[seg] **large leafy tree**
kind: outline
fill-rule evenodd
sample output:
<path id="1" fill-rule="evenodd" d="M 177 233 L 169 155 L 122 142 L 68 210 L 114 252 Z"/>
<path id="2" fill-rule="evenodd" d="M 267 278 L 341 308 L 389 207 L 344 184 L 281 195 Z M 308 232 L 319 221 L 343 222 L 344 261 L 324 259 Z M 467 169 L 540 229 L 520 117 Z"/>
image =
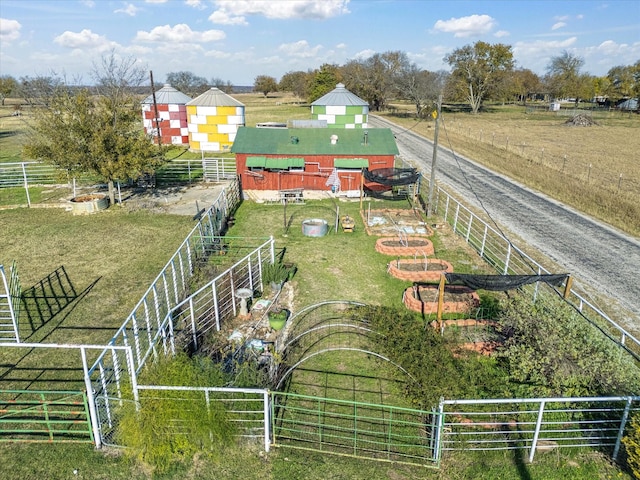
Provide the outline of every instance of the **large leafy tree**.
<path id="1" fill-rule="evenodd" d="M 278 88 L 281 91 L 285 91 L 293 93 L 297 98 L 304 99 L 308 96 L 309 84 L 311 75 L 309 72 L 297 71 L 288 72 L 283 75 L 279 83 Z"/>
<path id="2" fill-rule="evenodd" d="M 616 66 L 611 68 L 607 73 L 608 85 L 607 93 L 614 102 L 623 99 L 631 97 L 636 97 L 640 92 L 640 59 L 636 64 L 625 66 Z"/>
<path id="3" fill-rule="evenodd" d="M 560 55 L 553 57 L 547 67 L 547 74 L 545 78 L 545 82 L 552 95 L 556 98 L 575 98 L 576 103 L 582 98 L 586 98 L 590 97 L 593 90 L 593 83 L 591 77 L 580 72 L 584 64 L 584 59 L 567 51 L 563 51 Z"/>
<path id="4" fill-rule="evenodd" d="M 5 100 L 11 93 L 15 92 L 16 88 L 18 84 L 16 80 L 11 76 L 6 75 L 0 77 L 0 105 L 5 106 Z"/>
<path id="5" fill-rule="evenodd" d="M 485 100 L 494 97 L 499 97 L 506 84 L 505 80 L 514 68 L 513 54 L 510 45 L 494 44 L 479 41 L 472 45 L 467 45 L 457 49 L 443 59 L 452 67 L 451 80 L 451 86 L 455 95 L 466 100 L 470 105 L 472 113 L 477 113 Z"/>
<path id="6" fill-rule="evenodd" d="M 341 69 L 345 85 L 353 92 L 368 102 L 372 110 L 378 111 L 386 108 L 391 97 L 397 94 L 397 80 L 402 73 L 408 70 L 411 66 L 406 53 L 399 51 L 390 51 L 382 53 L 377 53 L 364 60 L 352 60 L 345 65 Z"/>
<path id="7" fill-rule="evenodd" d="M 542 83 L 538 75 L 528 69 L 515 69 L 510 77 L 510 92 L 525 106 L 529 95 L 539 93 L 542 91 Z"/>
<path id="8" fill-rule="evenodd" d="M 53 94 L 49 107 L 36 110 L 31 136 L 24 149 L 27 156 L 49 162 L 71 173 L 94 173 L 108 184 L 111 203 L 115 202 L 114 181 L 139 177 L 143 173 L 149 173 L 163 161 L 163 151 L 145 135 L 141 126 L 139 106 L 132 89 L 141 78 L 141 71 L 132 58 L 118 59 L 112 54 L 102 58 L 102 63 L 95 67 L 96 92 L 63 86 L 58 87 Z"/>
<path id="9" fill-rule="evenodd" d="M 260 75 L 255 78 L 253 87 L 254 91 L 261 92 L 266 98 L 269 92 L 276 92 L 278 89 L 278 84 L 275 78 L 270 76 L 264 75 Z"/>
<path id="10" fill-rule="evenodd" d="M 333 64 L 324 64 L 317 70 L 313 71 L 310 75 L 308 98 L 308 102 L 311 103 L 326 94 L 335 89 L 336 85 L 342 81 L 342 75 L 338 66 Z"/>

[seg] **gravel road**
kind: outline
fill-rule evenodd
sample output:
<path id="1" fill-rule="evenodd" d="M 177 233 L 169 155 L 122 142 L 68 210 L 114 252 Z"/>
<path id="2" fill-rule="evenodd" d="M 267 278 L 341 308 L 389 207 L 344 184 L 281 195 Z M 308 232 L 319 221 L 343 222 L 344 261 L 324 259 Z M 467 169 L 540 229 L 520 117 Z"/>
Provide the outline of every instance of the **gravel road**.
<path id="1" fill-rule="evenodd" d="M 477 164 L 471 160 L 452 153 L 442 147 L 442 131 L 437 163 L 436 180 L 439 185 L 464 197 L 466 202 L 476 208 L 483 208 L 504 231 L 515 235 L 559 265 L 574 277 L 575 286 L 611 300 L 610 306 L 620 314 L 611 314 L 615 321 L 633 333 L 640 333 L 640 241 L 576 211 L 550 198 Z M 369 115 L 369 124 L 373 127 L 390 127 L 396 137 L 401 156 L 418 168 L 426 175 L 430 175 L 433 147 L 433 143 L 418 135 L 378 117 Z"/>

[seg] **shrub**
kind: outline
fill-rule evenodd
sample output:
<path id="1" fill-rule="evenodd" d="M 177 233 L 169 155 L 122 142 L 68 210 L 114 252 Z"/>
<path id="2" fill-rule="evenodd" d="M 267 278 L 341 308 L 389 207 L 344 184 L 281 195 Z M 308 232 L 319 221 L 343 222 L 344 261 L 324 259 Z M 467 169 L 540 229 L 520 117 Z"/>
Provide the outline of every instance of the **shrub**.
<path id="1" fill-rule="evenodd" d="M 175 464 L 191 458 L 197 453 L 213 457 L 218 456 L 225 445 L 230 444 L 234 435 L 234 426 L 228 421 L 225 409 L 220 402 L 212 401 L 207 405 L 203 391 L 166 391 L 158 390 L 141 394 L 137 410 L 133 401 L 126 402 L 122 410 L 117 433 L 118 442 L 128 447 L 127 452 L 136 459 L 151 466 L 159 473 L 166 472 Z M 159 383 L 166 385 L 211 386 L 220 384 L 222 378 L 219 368 L 205 358 L 197 357 L 193 359 L 184 354 L 180 354 L 175 357 L 161 360 L 150 368 L 146 369 L 141 376 L 149 384 Z"/>
<path id="2" fill-rule="evenodd" d="M 640 415 L 637 414 L 632 416 L 627 431 L 628 433 L 623 437 L 622 441 L 626 450 L 627 464 L 632 473 L 635 478 L 640 478 Z"/>
<path id="3" fill-rule="evenodd" d="M 519 396 L 590 396 L 635 394 L 640 388 L 640 371 L 623 349 L 617 346 L 558 297 L 539 293 L 536 303 L 523 294 L 517 294 L 504 303 L 499 317 L 500 329 L 507 339 L 498 354 L 504 362 L 512 381 L 520 385 L 515 393 Z"/>

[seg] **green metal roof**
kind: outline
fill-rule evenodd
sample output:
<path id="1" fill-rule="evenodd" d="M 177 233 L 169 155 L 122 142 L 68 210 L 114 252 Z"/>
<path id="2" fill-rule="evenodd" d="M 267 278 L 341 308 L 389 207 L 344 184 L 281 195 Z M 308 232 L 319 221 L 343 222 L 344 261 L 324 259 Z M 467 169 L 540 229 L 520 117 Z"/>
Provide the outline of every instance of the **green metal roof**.
<path id="1" fill-rule="evenodd" d="M 277 169 L 286 169 L 292 167 L 304 167 L 304 158 L 269 158 L 262 156 L 251 156 L 246 158 L 246 166 L 249 167 L 270 168 Z"/>
<path id="2" fill-rule="evenodd" d="M 240 127 L 230 152 L 237 153 L 263 155 L 278 155 L 295 157 L 305 155 L 348 155 L 361 158 L 373 155 L 395 155 L 399 153 L 394 137 L 390 129 L 383 128 L 353 129 L 336 130 L 324 128 L 299 128 L 277 129 L 246 127 Z M 334 145 L 331 140 L 331 136 L 336 136 L 337 140 Z"/>
<path id="3" fill-rule="evenodd" d="M 367 168 L 369 167 L 369 163 L 368 159 L 358 158 L 335 158 L 334 161 L 334 167 L 339 168 L 363 168 L 361 167 Z"/>

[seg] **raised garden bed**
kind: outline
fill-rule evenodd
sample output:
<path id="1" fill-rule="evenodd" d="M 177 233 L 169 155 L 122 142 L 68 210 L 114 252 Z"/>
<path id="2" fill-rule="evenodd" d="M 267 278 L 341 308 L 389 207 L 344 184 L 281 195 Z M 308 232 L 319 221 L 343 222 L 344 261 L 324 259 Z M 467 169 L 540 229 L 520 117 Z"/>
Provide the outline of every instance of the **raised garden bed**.
<path id="1" fill-rule="evenodd" d="M 453 266 L 448 261 L 437 259 L 415 258 L 400 258 L 394 261 L 388 263 L 388 273 L 398 279 L 416 282 L 433 282 L 438 281 L 443 273 L 453 272 Z"/>
<path id="2" fill-rule="evenodd" d="M 387 255 L 400 256 L 424 255 L 428 256 L 434 254 L 434 250 L 433 243 L 428 239 L 421 237 L 414 237 L 412 236 L 403 238 L 401 242 L 398 237 L 382 237 L 376 241 L 375 249 L 380 253 Z"/>
<path id="3" fill-rule="evenodd" d="M 403 299 L 405 306 L 411 310 L 425 314 L 433 314 L 437 313 L 438 305 L 438 285 L 415 285 L 406 289 L 403 295 Z M 464 286 L 452 285 L 446 285 L 445 289 L 442 313 L 469 313 L 475 308 L 479 307 L 480 303 L 479 295 L 475 291 Z"/>

